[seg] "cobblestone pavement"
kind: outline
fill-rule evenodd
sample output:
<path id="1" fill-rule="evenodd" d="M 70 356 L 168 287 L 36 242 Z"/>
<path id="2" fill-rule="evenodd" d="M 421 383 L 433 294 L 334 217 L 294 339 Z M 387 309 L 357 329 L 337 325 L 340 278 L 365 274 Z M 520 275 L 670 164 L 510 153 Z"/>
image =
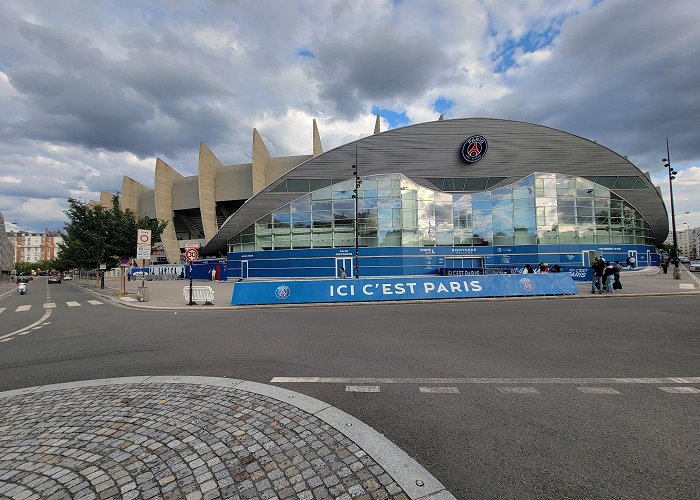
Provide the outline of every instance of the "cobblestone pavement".
<path id="1" fill-rule="evenodd" d="M 237 389 L 194 384 L 136 383 L 74 388 L 0 397 L 0 498 L 25 499 L 48 498 L 52 499 L 125 498 L 250 499 L 319 498 L 408 500 L 407 496 L 392 478 L 370 456 L 337 430 L 313 415 L 276 399 Z"/>

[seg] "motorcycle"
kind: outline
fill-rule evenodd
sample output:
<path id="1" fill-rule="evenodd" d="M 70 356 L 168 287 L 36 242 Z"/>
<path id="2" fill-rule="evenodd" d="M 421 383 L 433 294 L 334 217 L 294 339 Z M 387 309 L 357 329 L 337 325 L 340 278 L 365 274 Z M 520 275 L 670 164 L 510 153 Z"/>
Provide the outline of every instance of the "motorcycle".
<path id="1" fill-rule="evenodd" d="M 19 283 L 18 287 L 17 288 L 18 294 L 23 295 L 27 293 L 28 292 L 27 287 L 25 283 Z"/>

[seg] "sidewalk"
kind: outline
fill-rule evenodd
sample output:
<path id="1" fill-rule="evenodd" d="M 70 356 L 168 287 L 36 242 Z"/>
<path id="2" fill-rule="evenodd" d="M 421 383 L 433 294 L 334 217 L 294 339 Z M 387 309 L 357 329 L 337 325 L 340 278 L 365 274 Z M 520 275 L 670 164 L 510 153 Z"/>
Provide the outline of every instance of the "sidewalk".
<path id="1" fill-rule="evenodd" d="M 77 280 L 73 282 L 110 300 L 115 301 L 127 306 L 148 309 L 169 310 L 173 309 L 184 310 L 233 310 L 234 306 L 230 305 L 234 282 L 222 282 L 201 280 L 192 282 L 194 286 L 209 286 L 213 288 L 215 299 L 212 306 L 199 304 L 188 306 L 183 294 L 183 288 L 189 286 L 189 280 L 157 281 L 145 281 L 149 296 L 148 302 L 140 302 L 135 299 L 137 288 L 141 286 L 141 280 L 131 281 L 126 284 L 127 296 L 119 297 L 119 279 L 105 280 L 105 289 L 101 290 L 96 285 L 95 280 Z M 683 266 L 680 280 L 673 279 L 672 268 L 667 274 L 663 274 L 661 268 L 651 267 L 632 271 L 623 271 L 621 275 L 623 290 L 615 292 L 614 296 L 630 297 L 647 296 L 700 294 L 700 273 L 692 274 Z M 602 297 L 598 294 L 591 294 L 591 282 L 576 282 L 580 295 L 561 297 L 562 299 Z M 469 299 L 472 300 L 534 300 L 551 299 L 551 297 L 506 297 L 498 298 Z M 611 294 L 602 294 L 605 298 Z M 281 307 L 275 305 L 266 307 Z M 258 308 L 267 306 L 253 306 Z"/>

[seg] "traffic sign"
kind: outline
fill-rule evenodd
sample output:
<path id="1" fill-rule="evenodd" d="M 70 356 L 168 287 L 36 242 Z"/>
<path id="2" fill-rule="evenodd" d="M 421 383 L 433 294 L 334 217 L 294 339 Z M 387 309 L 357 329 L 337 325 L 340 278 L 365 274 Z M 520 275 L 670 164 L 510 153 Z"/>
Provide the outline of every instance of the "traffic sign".
<path id="1" fill-rule="evenodd" d="M 189 248 L 193 248 L 197 249 L 200 248 L 200 243 L 198 242 L 185 242 L 184 244 L 184 248 L 188 249 Z"/>
<path id="2" fill-rule="evenodd" d="M 185 251 L 185 256 L 187 260 L 191 262 L 192 261 L 198 258 L 199 254 L 196 248 L 190 248 Z"/>
<path id="3" fill-rule="evenodd" d="M 138 229 L 137 241 L 137 245 L 146 245 L 150 246 L 151 244 L 151 230 L 142 229 Z"/>
<path id="4" fill-rule="evenodd" d="M 139 259 L 145 259 L 150 260 L 151 256 L 151 249 L 150 245 L 137 245 L 137 253 L 136 258 Z"/>

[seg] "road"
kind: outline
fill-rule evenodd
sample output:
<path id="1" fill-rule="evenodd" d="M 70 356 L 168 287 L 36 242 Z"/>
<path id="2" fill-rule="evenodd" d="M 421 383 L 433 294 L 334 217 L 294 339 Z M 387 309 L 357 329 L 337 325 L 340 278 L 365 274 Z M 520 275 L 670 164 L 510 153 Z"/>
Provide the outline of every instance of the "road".
<path id="1" fill-rule="evenodd" d="M 232 377 L 267 383 L 280 376 L 274 384 L 321 399 L 357 417 L 383 433 L 434 474 L 458 498 L 700 498 L 700 418 L 700 379 L 668 381 L 668 377 L 700 377 L 699 317 L 698 296 L 631 298 L 605 296 L 586 300 L 538 300 L 293 308 L 264 310 L 159 312 L 116 307 L 70 283 L 47 286 L 44 279 L 32 281 L 30 296 L 6 295 L 0 304 L 0 390 L 76 380 L 139 375 L 194 375 Z M 288 377 L 321 377 L 326 379 L 291 382 Z M 12 333 L 36 322 L 26 335 Z M 46 320 L 45 302 L 55 304 Z"/>

